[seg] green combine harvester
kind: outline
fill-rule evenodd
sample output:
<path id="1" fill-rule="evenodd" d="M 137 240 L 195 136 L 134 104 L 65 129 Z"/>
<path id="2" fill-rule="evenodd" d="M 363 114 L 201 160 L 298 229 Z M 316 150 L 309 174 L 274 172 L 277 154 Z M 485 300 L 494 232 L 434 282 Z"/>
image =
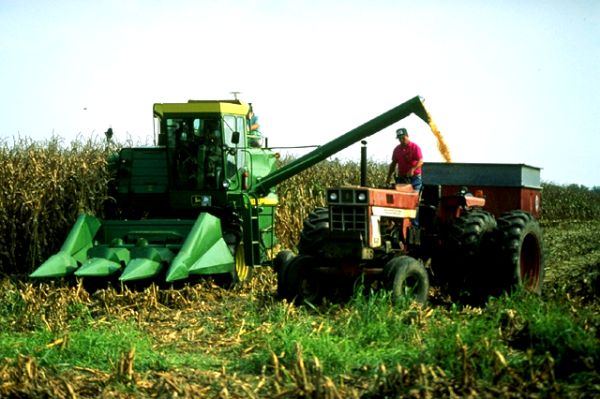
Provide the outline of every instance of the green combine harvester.
<path id="1" fill-rule="evenodd" d="M 148 281 L 172 283 L 185 281 L 202 276 L 217 276 L 232 284 L 243 282 L 251 278 L 254 267 L 270 262 L 277 239 L 274 234 L 275 210 L 279 200 L 274 189 L 276 185 L 355 143 L 414 113 L 426 122 L 430 119 L 419 96 L 409 100 L 284 166 L 277 169 L 277 155 L 265 143 L 254 147 L 257 138 L 251 134 L 246 117 L 250 105 L 239 100 L 191 100 L 186 103 L 154 103 L 157 146 L 123 148 L 109 160 L 109 167 L 114 178 L 108 193 L 115 201 L 107 201 L 105 221 L 89 214 L 81 214 L 58 252 L 31 273 L 32 278 L 59 278 L 75 276 L 85 280 L 135 282 Z"/>

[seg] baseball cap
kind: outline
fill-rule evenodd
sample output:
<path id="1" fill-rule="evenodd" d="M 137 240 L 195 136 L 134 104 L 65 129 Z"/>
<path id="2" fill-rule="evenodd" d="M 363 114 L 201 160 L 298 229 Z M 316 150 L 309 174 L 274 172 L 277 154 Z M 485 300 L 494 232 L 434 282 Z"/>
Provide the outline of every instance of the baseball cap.
<path id="1" fill-rule="evenodd" d="M 408 133 L 406 129 L 404 128 L 400 128 L 396 130 L 396 137 L 399 138 L 405 135 L 408 135 Z"/>

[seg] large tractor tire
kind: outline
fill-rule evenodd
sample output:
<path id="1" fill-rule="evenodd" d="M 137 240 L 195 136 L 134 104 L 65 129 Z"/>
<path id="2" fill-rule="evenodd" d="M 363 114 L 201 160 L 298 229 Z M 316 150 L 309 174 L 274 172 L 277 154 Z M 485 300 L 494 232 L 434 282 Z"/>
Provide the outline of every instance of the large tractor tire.
<path id="1" fill-rule="evenodd" d="M 517 210 L 504 213 L 498 220 L 498 227 L 490 243 L 494 261 L 494 269 L 491 274 L 490 286 L 492 295 L 497 295 L 503 292 L 510 292 L 520 287 L 537 294 L 541 293 L 544 275 L 544 265 L 542 231 L 540 226 L 536 219 L 529 213 L 521 210 Z"/>
<path id="2" fill-rule="evenodd" d="M 307 302 L 315 304 L 319 301 L 322 295 L 322 288 L 320 280 L 314 270 L 315 259 L 311 256 L 305 255 L 300 255 L 293 258 L 288 263 L 283 263 L 280 276 L 278 280 L 278 291 L 282 298 L 299 305 Z"/>
<path id="3" fill-rule="evenodd" d="M 393 257 L 384 267 L 384 277 L 386 280 L 384 283 L 387 289 L 391 291 L 392 295 L 392 299 L 394 303 L 399 303 L 406 300 L 410 300 L 422 304 L 427 302 L 429 287 L 429 280 L 427 271 L 421 262 L 409 256 Z"/>
<path id="4" fill-rule="evenodd" d="M 490 238 L 497 225 L 495 218 L 491 213 L 480 209 L 473 209 L 465 213 L 452 224 L 443 241 L 441 255 L 434 260 L 434 274 L 439 285 L 446 288 L 449 294 L 455 299 L 473 297 L 479 295 L 482 276 L 487 272 L 487 264 L 486 243 Z"/>
<path id="5" fill-rule="evenodd" d="M 327 239 L 327 236 L 329 232 L 329 212 L 328 208 L 317 208 L 311 212 L 305 221 L 298 245 L 298 250 L 301 255 L 309 255 L 316 256 L 320 255 L 321 248 Z"/>

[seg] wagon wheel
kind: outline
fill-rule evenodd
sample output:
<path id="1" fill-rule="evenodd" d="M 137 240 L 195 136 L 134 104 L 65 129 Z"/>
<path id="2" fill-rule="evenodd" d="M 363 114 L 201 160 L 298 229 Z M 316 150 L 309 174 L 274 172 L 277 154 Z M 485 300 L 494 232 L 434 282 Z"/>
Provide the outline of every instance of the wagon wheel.
<path id="1" fill-rule="evenodd" d="M 544 273 L 544 265 L 542 231 L 539 224 L 531 214 L 520 209 L 503 214 L 498 220 L 498 227 L 490 243 L 494 261 L 494 269 L 491 274 L 491 282 L 490 286 L 491 294 L 496 295 L 506 292 L 510 292 L 520 287 L 528 291 L 539 294 L 542 288 Z"/>

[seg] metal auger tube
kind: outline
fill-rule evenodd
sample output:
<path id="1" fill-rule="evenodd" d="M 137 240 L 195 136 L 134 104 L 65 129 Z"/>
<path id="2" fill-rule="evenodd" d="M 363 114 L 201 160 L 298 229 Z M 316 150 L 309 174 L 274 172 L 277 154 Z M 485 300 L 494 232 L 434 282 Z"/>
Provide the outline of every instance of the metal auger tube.
<path id="1" fill-rule="evenodd" d="M 421 97 L 417 96 L 395 107 L 346 133 L 323 145 L 263 178 L 255 185 L 251 191 L 258 196 L 265 196 L 271 188 L 333 155 L 338 152 L 361 140 L 366 138 L 386 128 L 413 113 L 427 123 L 429 123 L 429 116 L 423 104 Z"/>

